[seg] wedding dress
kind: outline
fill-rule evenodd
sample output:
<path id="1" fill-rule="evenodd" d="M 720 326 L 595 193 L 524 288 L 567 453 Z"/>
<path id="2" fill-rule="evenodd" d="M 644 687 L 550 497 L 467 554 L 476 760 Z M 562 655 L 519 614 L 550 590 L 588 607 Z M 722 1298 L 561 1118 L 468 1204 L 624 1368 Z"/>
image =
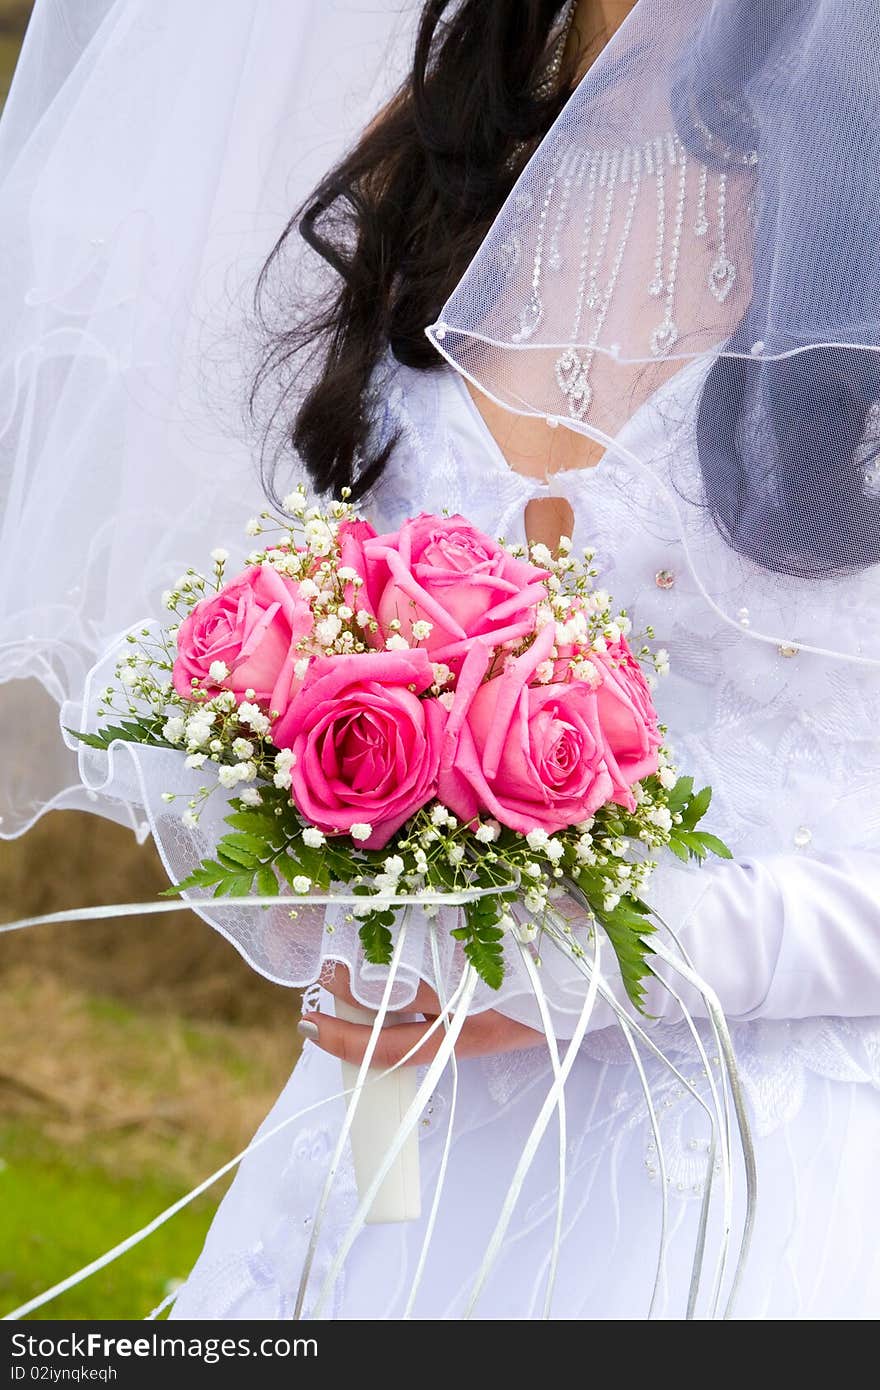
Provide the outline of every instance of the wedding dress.
<path id="1" fill-rule="evenodd" d="M 715 791 L 708 824 L 727 841 L 737 859 L 703 868 L 662 866 L 646 895 L 681 932 L 699 971 L 716 988 L 729 1016 L 754 1131 L 760 1182 L 756 1231 L 736 1314 L 746 1318 L 872 1318 L 880 1308 L 880 1231 L 873 1188 L 880 1151 L 880 926 L 879 678 L 875 670 L 747 638 L 705 602 L 683 560 L 679 536 L 652 491 L 651 467 L 662 473 L 673 454 L 678 477 L 697 467 L 687 429 L 707 363 L 690 363 L 635 412 L 619 438 L 651 466 L 638 475 L 610 452 L 596 468 L 557 474 L 547 484 L 511 471 L 456 371 L 415 372 L 386 360 L 377 431 L 399 440 L 365 510 L 379 529 L 422 511 L 460 512 L 490 534 L 523 540 L 525 505 L 537 496 L 564 496 L 575 512 L 575 543 L 594 547 L 605 587 L 631 612 L 636 632 L 651 623 L 672 664 L 655 697 L 681 765 Z M 658 1165 L 643 1094 L 622 1039 L 600 1007 L 567 1084 L 568 1186 L 553 1318 L 629 1318 L 645 1316 L 659 1214 Z M 308 1042 L 290 1080 L 260 1133 L 312 1105 L 311 1111 L 247 1157 L 216 1215 L 201 1256 L 177 1298 L 172 1317 L 208 1319 L 291 1318 L 317 1200 L 343 1113 L 340 1091 L 339 1063 Z M 546 1049 L 462 1062 L 449 1168 L 435 1235 L 412 1316 L 433 1319 L 460 1316 L 517 1159 L 552 1076 Z M 680 1083 L 647 1063 L 667 1156 L 672 1244 L 657 1313 L 682 1318 L 706 1164 L 707 1126 Z M 539 1318 L 555 1217 L 557 1139 L 548 1131 L 523 1190 L 499 1260 L 476 1310 L 482 1318 Z M 358 1237 L 335 1288 L 330 1315 L 340 1318 L 401 1318 L 424 1235 L 428 1201 L 419 1222 L 367 1226 Z M 353 1172 L 347 1162 L 335 1183 L 309 1286 L 314 1298 L 356 1205 Z M 648 999 L 664 1049 L 700 1087 L 707 1086 L 692 1040 L 669 998 L 655 991 Z M 451 1080 L 447 1072 L 419 1122 L 423 1185 L 433 1186 L 449 1116 Z"/>

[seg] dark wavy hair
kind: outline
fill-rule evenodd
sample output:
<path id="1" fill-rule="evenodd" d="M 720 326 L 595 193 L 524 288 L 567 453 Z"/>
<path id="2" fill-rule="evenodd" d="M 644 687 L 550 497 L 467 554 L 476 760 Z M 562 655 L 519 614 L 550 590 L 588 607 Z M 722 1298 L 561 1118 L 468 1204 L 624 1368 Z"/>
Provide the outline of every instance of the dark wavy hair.
<path id="1" fill-rule="evenodd" d="M 425 371 L 442 364 L 425 333 L 473 257 L 529 154 L 551 125 L 569 94 L 573 73 L 562 68 L 555 91 L 541 97 L 533 89 L 562 5 L 554 0 L 427 0 L 419 20 L 411 72 L 387 107 L 290 220 L 264 267 L 257 289 L 257 309 L 268 344 L 251 391 L 251 412 L 260 419 L 267 393 L 272 400 L 276 428 L 266 436 L 282 446 L 263 450 L 263 481 L 269 496 L 276 497 L 275 477 L 285 445 L 300 455 L 317 490 L 337 494 L 345 486 L 361 497 L 378 478 L 394 446 L 393 438 L 373 457 L 369 451 L 371 379 L 386 345 L 399 362 Z M 310 310 L 300 319 L 284 302 L 294 288 L 284 280 L 285 249 L 301 236 L 333 272 L 323 293 L 302 292 Z M 579 35 L 580 47 L 602 46 L 601 23 L 597 17 L 595 34 Z M 303 397 L 303 374 L 310 383 Z"/>

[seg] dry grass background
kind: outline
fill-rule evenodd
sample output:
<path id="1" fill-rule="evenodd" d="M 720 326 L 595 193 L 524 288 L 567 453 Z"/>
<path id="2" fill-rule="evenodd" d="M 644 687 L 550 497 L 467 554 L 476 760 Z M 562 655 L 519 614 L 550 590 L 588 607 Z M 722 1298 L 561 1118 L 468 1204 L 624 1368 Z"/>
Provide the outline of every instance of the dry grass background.
<path id="1" fill-rule="evenodd" d="M 0 937 L 0 1314 L 97 1255 L 165 1206 L 243 1146 L 273 1101 L 295 1061 L 297 998 L 255 975 L 227 943 L 191 913 L 160 917 L 42 927 Z M 0 922 L 86 904 L 150 900 L 168 883 L 152 845 L 138 845 L 129 831 L 93 816 L 64 811 L 51 814 L 18 841 L 0 843 Z M 44 1309 L 46 1317 L 142 1316 L 164 1293 L 169 1278 L 184 1276 L 201 1243 L 216 1197 L 182 1216 L 118 1266 Z M 0 0 L 0 105 L 6 93 L 30 6 L 28 0 Z"/>

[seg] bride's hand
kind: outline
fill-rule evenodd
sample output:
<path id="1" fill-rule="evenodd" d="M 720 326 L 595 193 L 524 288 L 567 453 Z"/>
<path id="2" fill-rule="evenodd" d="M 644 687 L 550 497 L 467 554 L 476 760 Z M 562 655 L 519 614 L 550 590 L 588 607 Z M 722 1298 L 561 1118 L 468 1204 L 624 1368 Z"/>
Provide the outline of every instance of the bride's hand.
<path id="1" fill-rule="evenodd" d="M 545 1040 L 542 1034 L 492 1009 L 467 1017 L 456 1044 L 456 1054 L 459 1058 L 514 1051 L 544 1044 Z M 439 1013 L 437 994 L 422 982 L 406 1012 L 422 1014 L 426 1022 L 390 1024 L 383 1029 L 372 1058 L 371 1066 L 385 1069 L 399 1062 L 419 1041 Z M 346 1062 L 358 1064 L 362 1061 L 371 1030 L 369 1025 L 348 1022 L 326 1013 L 314 1010 L 298 1025 L 301 1033 L 325 1050 Z M 328 992 L 360 1008 L 350 990 L 348 969 L 337 965 L 332 977 L 324 983 Z M 426 1064 L 434 1057 L 443 1039 L 444 1030 L 440 1026 L 409 1060 L 408 1064 Z"/>

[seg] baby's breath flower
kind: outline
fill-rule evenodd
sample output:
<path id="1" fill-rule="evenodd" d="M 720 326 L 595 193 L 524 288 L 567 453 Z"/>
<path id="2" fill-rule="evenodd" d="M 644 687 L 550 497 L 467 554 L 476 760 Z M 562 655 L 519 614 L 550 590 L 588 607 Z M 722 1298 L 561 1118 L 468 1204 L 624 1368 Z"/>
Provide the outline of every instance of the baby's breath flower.
<path id="1" fill-rule="evenodd" d="M 179 716 L 171 716 L 163 726 L 163 737 L 169 742 L 175 744 L 180 742 L 183 738 L 185 727 L 185 719 Z"/>
<path id="2" fill-rule="evenodd" d="M 325 844 L 326 838 L 323 832 L 317 828 L 318 827 L 308 826 L 303 830 L 302 835 L 303 842 L 308 846 L 314 848 L 318 848 Z"/>
<path id="3" fill-rule="evenodd" d="M 306 600 L 315 598 L 319 592 L 319 587 L 311 577 L 306 577 L 299 582 L 299 596 Z"/>
<path id="4" fill-rule="evenodd" d="M 595 664 L 586 657 L 572 662 L 571 667 L 572 674 L 577 680 L 582 681 L 594 689 L 598 688 L 603 682 L 603 678 Z"/>
<path id="5" fill-rule="evenodd" d="M 305 493 L 301 484 L 296 489 L 286 496 L 282 498 L 282 507 L 285 512 L 292 515 L 299 515 L 303 513 L 305 509 Z"/>
<path id="6" fill-rule="evenodd" d="M 296 894 L 307 894 L 311 888 L 312 880 L 308 876 L 302 875 L 295 875 L 292 881 L 292 886 Z"/>
<path id="7" fill-rule="evenodd" d="M 452 675 L 451 669 L 444 663 L 436 663 L 432 662 L 433 683 L 434 687 L 439 688 L 448 683 Z"/>
<path id="8" fill-rule="evenodd" d="M 186 722 L 186 743 L 189 750 L 196 751 L 209 741 L 211 726 L 203 717 L 193 715 Z"/>
<path id="9" fill-rule="evenodd" d="M 350 828 L 351 837 L 356 841 L 364 841 L 370 838 L 373 832 L 373 826 L 369 823 L 353 823 Z"/>
<path id="10" fill-rule="evenodd" d="M 412 624 L 412 636 L 418 641 L 425 640 L 430 636 L 433 629 L 433 624 L 426 620 L 421 619 Z"/>
<path id="11" fill-rule="evenodd" d="M 276 756 L 274 760 L 275 773 L 273 778 L 274 784 L 278 789 L 285 790 L 290 788 L 292 782 L 291 769 L 296 761 L 295 756 L 291 750 L 281 750 Z"/>
<path id="12" fill-rule="evenodd" d="M 254 745 L 250 740 L 240 737 L 233 740 L 232 749 L 236 757 L 242 760 L 247 760 L 253 757 L 254 751 Z"/>
<path id="13" fill-rule="evenodd" d="M 342 622 L 337 614 L 329 614 L 316 625 L 315 632 L 318 641 L 324 646 L 331 646 L 342 629 Z"/>
<path id="14" fill-rule="evenodd" d="M 262 797 L 260 791 L 255 787 L 246 787 L 241 794 L 241 800 L 244 805 L 251 806 L 260 806 L 262 803 Z"/>
<path id="15" fill-rule="evenodd" d="M 314 554 L 325 556 L 329 554 L 333 548 L 334 534 L 327 522 L 321 516 L 316 516 L 306 521 L 304 528 L 304 535 L 307 548 Z"/>
<path id="16" fill-rule="evenodd" d="M 337 571 L 339 578 L 347 582 L 357 582 L 360 578 L 357 570 L 350 566 L 341 566 Z"/>
<path id="17" fill-rule="evenodd" d="M 256 537 L 262 533 L 263 528 L 258 518 L 250 518 L 246 524 L 245 529 L 245 534 L 250 537 Z"/>
<path id="18" fill-rule="evenodd" d="M 398 633 L 394 633 L 386 639 L 385 645 L 387 649 L 392 651 L 399 650 L 409 650 L 409 645 L 406 639 Z"/>
<path id="19" fill-rule="evenodd" d="M 661 784 L 665 789 L 670 790 L 675 786 L 677 779 L 676 773 L 669 766 L 661 766 L 659 770 L 658 775 Z"/>
<path id="20" fill-rule="evenodd" d="M 596 861 L 596 856 L 591 844 L 591 838 L 588 834 L 580 838 L 576 843 L 575 848 L 576 857 L 579 863 L 586 864 L 594 864 Z"/>
<path id="21" fill-rule="evenodd" d="M 216 548 L 210 552 L 210 558 L 216 563 L 214 564 L 223 565 L 229 558 L 229 551 L 223 548 Z"/>
<path id="22" fill-rule="evenodd" d="M 244 700 L 239 707 L 238 712 L 239 721 L 250 728 L 255 734 L 260 735 L 268 733 L 270 726 L 270 721 L 257 705 Z"/>
<path id="23" fill-rule="evenodd" d="M 495 820 L 490 820 L 480 824 L 475 833 L 475 838 L 482 843 L 492 843 L 497 840 L 500 834 L 500 825 Z"/>
<path id="24" fill-rule="evenodd" d="M 522 943 L 527 944 L 535 940 L 538 934 L 538 925 L 533 918 L 528 918 L 520 922 L 515 922 L 514 927 L 514 932 L 516 936 Z M 535 911 L 540 911 L 544 904 L 540 903 L 535 908 L 529 909 Z"/>
<path id="25" fill-rule="evenodd" d="M 181 816 L 182 824 L 187 828 L 192 829 L 196 828 L 199 822 L 199 815 L 190 809 L 187 809 Z"/>
<path id="26" fill-rule="evenodd" d="M 544 544 L 539 542 L 531 544 L 530 549 L 531 560 L 534 564 L 543 568 L 550 568 L 553 564 L 553 557 L 548 547 Z"/>
<path id="27" fill-rule="evenodd" d="M 536 852 L 545 849 L 549 839 L 547 831 L 540 827 L 535 827 L 528 832 L 525 838 L 529 848 Z M 535 865 L 531 865 L 527 871 L 530 872 Z"/>
<path id="28" fill-rule="evenodd" d="M 451 691 L 447 691 L 439 694 L 437 698 L 439 703 L 448 711 L 451 710 L 455 701 L 455 694 Z"/>
<path id="29" fill-rule="evenodd" d="M 195 753 L 187 756 L 185 760 L 185 765 L 187 768 L 198 769 L 205 763 L 207 756 L 205 753 Z"/>
<path id="30" fill-rule="evenodd" d="M 449 861 L 453 866 L 457 866 L 463 861 L 465 853 L 464 848 L 461 844 L 451 844 L 447 850 L 447 857 Z"/>

